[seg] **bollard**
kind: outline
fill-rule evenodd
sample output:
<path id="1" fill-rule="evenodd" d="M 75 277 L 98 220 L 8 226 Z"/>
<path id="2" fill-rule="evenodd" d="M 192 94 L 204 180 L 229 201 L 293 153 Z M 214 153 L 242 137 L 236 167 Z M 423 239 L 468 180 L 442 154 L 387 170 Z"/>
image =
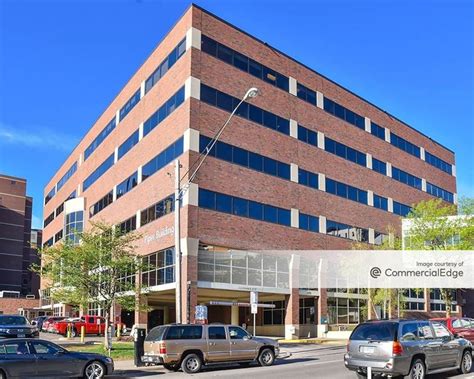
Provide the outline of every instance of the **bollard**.
<path id="1" fill-rule="evenodd" d="M 67 331 L 66 335 L 67 333 L 66 337 L 67 339 L 71 339 L 71 326 L 69 323 L 67 326 Z"/>
<path id="2" fill-rule="evenodd" d="M 80 339 L 81 343 L 84 343 L 85 335 L 85 327 L 86 326 L 82 325 L 81 328 L 80 334 L 81 332 Z"/>
<path id="3" fill-rule="evenodd" d="M 121 327 L 120 323 L 117 327 L 117 339 L 120 340 L 121 334 Z"/>

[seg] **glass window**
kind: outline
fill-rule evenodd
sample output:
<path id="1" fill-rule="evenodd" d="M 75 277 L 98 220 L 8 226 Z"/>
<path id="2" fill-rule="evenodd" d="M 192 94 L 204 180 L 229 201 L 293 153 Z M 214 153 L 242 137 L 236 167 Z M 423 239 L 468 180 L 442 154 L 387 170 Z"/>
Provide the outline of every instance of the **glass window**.
<path id="1" fill-rule="evenodd" d="M 225 328 L 223 327 L 209 326 L 208 329 L 208 338 L 211 340 L 224 340 L 226 339 L 226 335 Z"/>
<path id="2" fill-rule="evenodd" d="M 290 210 L 283 209 L 279 208 L 278 211 L 278 223 L 282 225 L 289 226 L 291 226 L 291 214 Z"/>
<path id="3" fill-rule="evenodd" d="M 240 216 L 247 217 L 249 216 L 248 205 L 248 201 L 243 199 L 237 198 L 233 198 L 233 214 Z"/>
<path id="4" fill-rule="evenodd" d="M 199 188 L 199 206 L 205 208 L 212 209 L 216 209 L 216 200 L 215 193 L 204 189 Z"/>
<path id="5" fill-rule="evenodd" d="M 401 330 L 401 341 L 413 341 L 417 339 L 418 323 L 414 322 L 410 322 L 412 323 L 404 323 Z"/>
<path id="6" fill-rule="evenodd" d="M 278 221 L 277 208 L 269 205 L 264 205 L 264 221 L 275 223 L 279 222 Z"/>
<path id="7" fill-rule="evenodd" d="M 442 338 L 451 337 L 451 333 L 449 331 L 444 325 L 440 323 L 435 322 L 431 325 L 433 325 L 433 327 L 436 339 L 437 338 Z"/>
<path id="8" fill-rule="evenodd" d="M 398 324 L 394 322 L 379 322 L 375 323 L 367 323 L 361 324 L 357 326 L 351 335 L 349 340 L 357 340 L 366 341 L 370 340 L 385 341 L 394 341 L 396 336 L 396 332 L 398 327 Z"/>
<path id="9" fill-rule="evenodd" d="M 84 154 L 84 161 L 86 160 L 107 137 L 115 128 L 116 126 L 116 121 L 115 116 L 105 127 L 91 144 L 85 149 Z"/>
<path id="10" fill-rule="evenodd" d="M 120 159 L 130 150 L 139 142 L 139 132 L 137 129 L 135 132 L 131 134 L 129 138 L 120 145 L 118 149 L 118 159 Z"/>
<path id="11" fill-rule="evenodd" d="M 216 193 L 216 210 L 219 211 L 227 213 L 231 213 L 232 209 L 232 197 L 224 194 Z"/>
<path id="12" fill-rule="evenodd" d="M 249 334 L 243 329 L 239 327 L 231 326 L 229 326 L 229 334 L 231 339 L 241 339 L 248 338 L 249 336 Z"/>
<path id="13" fill-rule="evenodd" d="M 263 204 L 252 201 L 249 201 L 249 217 L 255 219 L 259 220 L 263 220 Z"/>
<path id="14" fill-rule="evenodd" d="M 201 339 L 202 335 L 202 326 L 198 326 L 192 325 L 194 326 L 170 326 L 166 334 L 165 340 L 173 340 L 194 339 Z"/>
<path id="15" fill-rule="evenodd" d="M 120 110 L 119 113 L 119 120 L 122 121 L 128 114 L 138 103 L 140 100 L 140 96 L 141 92 L 139 88 L 132 96 L 124 105 Z"/>

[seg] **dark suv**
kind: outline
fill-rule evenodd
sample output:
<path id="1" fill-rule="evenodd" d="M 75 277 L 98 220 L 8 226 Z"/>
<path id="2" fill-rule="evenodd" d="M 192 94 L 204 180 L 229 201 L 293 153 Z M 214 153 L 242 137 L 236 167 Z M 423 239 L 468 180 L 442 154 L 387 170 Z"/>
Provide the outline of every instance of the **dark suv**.
<path id="1" fill-rule="evenodd" d="M 39 332 L 36 327 L 31 325 L 25 317 L 20 315 L 0 315 L 0 338 L 35 338 L 39 337 Z"/>
<path id="2" fill-rule="evenodd" d="M 400 376 L 407 376 L 411 379 L 422 379 L 428 374 L 445 372 L 458 369 L 462 373 L 470 373 L 472 366 L 472 346 L 470 342 L 451 334 L 445 326 L 437 322 L 418 320 L 381 320 L 366 322 L 358 325 L 351 334 L 344 359 L 345 364 L 348 369 L 356 372 L 360 378 L 366 377 L 369 366 L 373 374 L 380 374 L 391 377 Z"/>

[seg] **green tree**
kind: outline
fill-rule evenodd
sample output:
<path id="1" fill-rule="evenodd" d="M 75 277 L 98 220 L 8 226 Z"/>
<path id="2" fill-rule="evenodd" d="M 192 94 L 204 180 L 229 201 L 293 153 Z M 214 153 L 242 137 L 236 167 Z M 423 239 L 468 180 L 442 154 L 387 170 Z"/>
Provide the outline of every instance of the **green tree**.
<path id="1" fill-rule="evenodd" d="M 92 223 L 92 228 L 79 234 L 80 244 L 74 244 L 69 239 L 41 251 L 42 265 L 32 268 L 51 284 L 51 298 L 56 302 L 60 302 L 85 309 L 89 302 L 99 302 L 104 310 L 104 317 L 106 321 L 105 333 L 105 346 L 109 350 L 108 336 L 112 305 L 118 303 L 125 309 L 134 309 L 136 293 L 141 290 L 135 282 L 136 275 L 143 269 L 142 260 L 137 258 L 135 251 L 135 243 L 140 236 L 134 232 L 122 233 L 111 225 L 104 223 Z"/>
<path id="2" fill-rule="evenodd" d="M 412 250 L 470 250 L 474 249 L 474 199 L 463 198 L 460 202 L 459 208 L 454 205 L 448 205 L 440 199 L 423 201 L 415 205 L 407 218 L 409 219 L 411 223 L 408 236 L 405 242 L 405 248 Z M 446 306 L 446 316 L 449 317 L 451 313 L 451 306 L 454 299 L 454 292 L 452 289 L 440 288 L 441 296 Z"/>

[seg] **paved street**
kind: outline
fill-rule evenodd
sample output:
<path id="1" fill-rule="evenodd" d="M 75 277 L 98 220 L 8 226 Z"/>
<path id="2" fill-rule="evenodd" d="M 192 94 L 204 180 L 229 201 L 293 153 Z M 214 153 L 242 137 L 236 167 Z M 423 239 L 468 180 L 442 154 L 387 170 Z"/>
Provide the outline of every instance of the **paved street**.
<path id="1" fill-rule="evenodd" d="M 345 350 L 345 346 L 318 345 L 290 345 L 281 347 L 283 351 L 287 351 L 292 353 L 291 358 L 280 360 L 273 366 L 269 367 L 265 367 L 254 366 L 243 368 L 235 365 L 215 367 L 209 368 L 198 374 L 192 375 L 193 377 L 202 378 L 211 378 L 209 377 L 224 378 L 259 377 L 259 379 L 272 378 L 270 379 L 303 378 L 333 378 L 337 379 L 356 378 L 355 374 L 346 370 L 343 363 L 343 357 Z M 159 366 L 132 370 L 126 372 L 118 372 L 112 377 L 121 378 L 125 377 L 132 378 L 138 377 L 155 378 L 179 378 L 183 379 L 190 376 L 179 371 L 178 373 L 170 372 Z M 429 379 L 462 378 L 470 378 L 474 379 L 474 373 L 461 376 L 455 372 L 447 374 L 430 376 Z M 121 362 L 117 362 L 117 369 L 120 370 Z"/>

